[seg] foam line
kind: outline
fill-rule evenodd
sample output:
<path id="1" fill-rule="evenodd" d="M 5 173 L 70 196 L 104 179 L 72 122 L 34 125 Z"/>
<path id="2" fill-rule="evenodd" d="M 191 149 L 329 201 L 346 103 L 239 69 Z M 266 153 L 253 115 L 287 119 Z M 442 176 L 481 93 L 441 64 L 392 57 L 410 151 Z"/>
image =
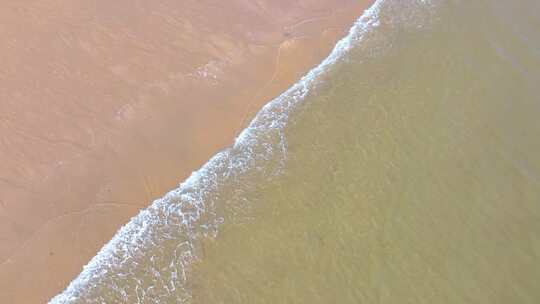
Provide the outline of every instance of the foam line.
<path id="1" fill-rule="evenodd" d="M 82 270 L 63 292 L 50 300 L 50 304 L 90 302 L 100 303 L 104 300 L 92 297 L 102 293 L 104 284 L 110 284 L 110 290 L 105 297 L 117 297 L 128 301 L 132 295 L 139 302 L 150 300 L 152 290 L 143 286 L 134 273 L 141 267 L 137 259 L 146 258 L 152 265 L 144 267 L 155 269 L 156 286 L 161 286 L 170 293 L 181 294 L 185 293 L 185 297 L 178 302 L 189 299 L 189 291 L 178 291 L 184 288 L 183 283 L 187 280 L 186 268 L 195 258 L 195 240 L 204 235 L 215 233 L 223 220 L 216 215 L 214 204 L 220 196 L 216 194 L 225 183 L 236 179 L 250 170 L 260 171 L 266 174 L 279 172 L 279 168 L 268 168 L 269 160 L 279 160 L 282 164 L 286 156 L 286 143 L 283 131 L 288 119 L 288 115 L 306 96 L 316 86 L 321 76 L 356 45 L 369 30 L 379 24 L 379 13 L 381 5 L 385 0 L 377 0 L 354 24 L 347 35 L 337 43 L 330 55 L 286 91 L 263 107 L 248 126 L 238 136 L 231 147 L 217 154 L 197 171 L 192 173 L 180 186 L 154 202 L 123 226 L 116 234 Z M 165 243 L 175 245 L 175 249 L 167 253 L 171 260 L 165 274 L 159 272 L 163 270 L 157 266 L 169 261 L 159 260 L 160 246 Z M 132 275 L 135 286 L 122 287 L 114 285 L 115 279 Z"/>

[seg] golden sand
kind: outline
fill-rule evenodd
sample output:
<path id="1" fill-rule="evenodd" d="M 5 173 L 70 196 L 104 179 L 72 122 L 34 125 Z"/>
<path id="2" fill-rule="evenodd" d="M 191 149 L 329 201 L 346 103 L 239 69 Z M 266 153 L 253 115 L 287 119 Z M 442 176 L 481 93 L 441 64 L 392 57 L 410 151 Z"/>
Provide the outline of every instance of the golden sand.
<path id="1" fill-rule="evenodd" d="M 0 14 L 0 32 L 3 40 L 0 51 L 0 235 L 0 303 L 43 303 L 63 289 L 120 227 L 151 201 L 174 187 L 218 151 L 229 144 L 262 105 L 288 87 L 325 56 L 370 1 L 339 0 L 255 1 L 163 1 L 157 2 L 48 0 L 39 2 L 21 1 L 4 4 Z"/>

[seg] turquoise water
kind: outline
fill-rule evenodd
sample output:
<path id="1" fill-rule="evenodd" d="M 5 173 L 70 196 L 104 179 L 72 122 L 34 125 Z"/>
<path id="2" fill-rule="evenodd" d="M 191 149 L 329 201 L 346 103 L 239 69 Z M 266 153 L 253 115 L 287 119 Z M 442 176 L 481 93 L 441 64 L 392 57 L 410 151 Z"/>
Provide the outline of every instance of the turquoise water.
<path id="1" fill-rule="evenodd" d="M 338 44 L 331 56 L 292 88 L 265 107 L 231 147 L 218 154 L 188 180 L 129 222 L 53 303 L 483 303 L 538 303 L 540 296 L 540 208 L 540 101 L 537 85 L 540 81 L 540 3 L 533 1 L 386 1 L 379 1 L 361 17 L 348 36 Z"/>

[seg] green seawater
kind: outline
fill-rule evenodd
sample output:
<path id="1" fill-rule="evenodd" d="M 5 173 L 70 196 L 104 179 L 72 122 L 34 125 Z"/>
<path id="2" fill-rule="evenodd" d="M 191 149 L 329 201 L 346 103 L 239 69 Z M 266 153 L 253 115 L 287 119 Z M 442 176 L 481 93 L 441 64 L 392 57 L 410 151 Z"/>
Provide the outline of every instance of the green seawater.
<path id="1" fill-rule="evenodd" d="M 200 260 L 194 265 L 188 285 L 195 303 L 540 303 L 540 3 L 532 1 L 424 1 L 390 1 L 381 9 L 380 24 L 325 75 L 322 82 L 290 116 L 285 132 L 287 147 L 285 166 L 279 176 L 251 181 L 257 185 L 221 207 L 224 220 L 216 237 L 203 240 Z"/>

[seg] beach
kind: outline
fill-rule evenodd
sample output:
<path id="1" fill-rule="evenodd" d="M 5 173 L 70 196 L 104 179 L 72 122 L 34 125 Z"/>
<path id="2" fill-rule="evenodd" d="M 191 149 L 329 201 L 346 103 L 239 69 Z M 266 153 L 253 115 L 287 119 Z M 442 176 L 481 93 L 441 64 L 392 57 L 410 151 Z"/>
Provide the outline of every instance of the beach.
<path id="1" fill-rule="evenodd" d="M 164 1 L 160 2 L 100 1 L 91 2 L 58 0 L 52 1 L 8 3 L 0 12 L 0 29 L 3 39 L 0 53 L 0 195 L 0 303 L 43 303 L 62 291 L 118 229 L 154 200 L 175 187 L 216 153 L 229 145 L 263 105 L 289 87 L 326 56 L 371 2 L 350 0 L 316 1 L 230 1 L 226 3 L 211 1 Z"/>
<path id="2" fill-rule="evenodd" d="M 244 303 L 248 304 L 301 303 L 427 303 L 539 303 L 540 270 L 540 103 L 537 84 L 540 80 L 540 5 L 539 1 L 351 0 L 264 0 L 127 2 L 49 0 L 7 4 L 1 13 L 0 82 L 0 303 L 98 304 L 107 303 Z"/>

